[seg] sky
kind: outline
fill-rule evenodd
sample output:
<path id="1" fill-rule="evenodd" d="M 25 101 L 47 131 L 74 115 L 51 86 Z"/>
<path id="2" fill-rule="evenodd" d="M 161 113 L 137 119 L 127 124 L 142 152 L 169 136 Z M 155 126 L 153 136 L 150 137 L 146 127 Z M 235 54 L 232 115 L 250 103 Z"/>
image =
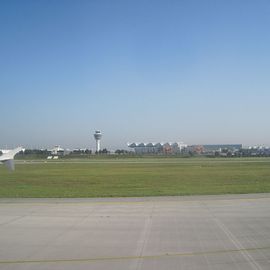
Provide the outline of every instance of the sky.
<path id="1" fill-rule="evenodd" d="M 182 141 L 187 144 L 200 144 L 241 143 L 245 145 L 270 145 L 270 127 L 269 122 L 270 108 L 270 0 L 255 0 L 109 0 L 0 0 L 0 79 L 1 121 L 0 148 L 9 148 L 21 145 L 28 148 L 50 148 L 56 144 L 66 148 L 95 148 L 93 133 L 99 129 L 103 134 L 101 147 L 111 149 L 127 148 L 126 142 L 177 142 Z"/>

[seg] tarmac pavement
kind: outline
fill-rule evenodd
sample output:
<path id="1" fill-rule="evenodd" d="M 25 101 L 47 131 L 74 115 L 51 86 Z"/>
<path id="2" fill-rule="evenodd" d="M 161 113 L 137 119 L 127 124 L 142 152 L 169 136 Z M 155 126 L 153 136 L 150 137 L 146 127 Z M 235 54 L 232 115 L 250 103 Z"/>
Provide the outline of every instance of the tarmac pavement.
<path id="1" fill-rule="evenodd" d="M 229 270 L 270 269 L 270 194 L 252 194 L 248 195 L 232 195 L 210 196 L 129 198 L 73 199 L 0 199 L 0 269 L 6 270 L 77 269 L 120 270 L 201 269 Z"/>

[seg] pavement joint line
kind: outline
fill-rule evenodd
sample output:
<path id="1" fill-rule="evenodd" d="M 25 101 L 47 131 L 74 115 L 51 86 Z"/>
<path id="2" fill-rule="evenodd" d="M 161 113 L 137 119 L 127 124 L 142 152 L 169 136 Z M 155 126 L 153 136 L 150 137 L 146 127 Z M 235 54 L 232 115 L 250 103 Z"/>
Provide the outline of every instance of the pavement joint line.
<path id="1" fill-rule="evenodd" d="M 152 255 L 130 256 L 108 257 L 85 258 L 63 259 L 54 259 L 20 260 L 0 260 L 0 265 L 7 264 L 19 264 L 42 263 L 57 263 L 78 262 L 88 262 L 111 261 L 115 261 L 132 260 L 141 259 L 139 260 L 148 259 L 162 259 L 172 257 L 198 256 L 209 255 L 225 254 L 228 253 L 248 251 L 250 252 L 255 251 L 266 250 L 270 250 L 270 246 L 268 247 L 249 248 L 239 249 L 218 250 L 210 251 L 195 252 L 177 253 L 168 253 Z"/>
<path id="2" fill-rule="evenodd" d="M 232 232 L 215 216 L 216 215 L 212 213 L 208 206 L 204 203 L 204 204 L 206 208 L 212 216 L 215 222 L 219 227 L 226 235 L 230 241 L 234 244 L 237 249 L 241 250 L 241 254 L 250 265 L 253 269 L 261 270 L 262 269 L 260 266 L 248 251 L 249 250 L 245 250 L 244 246 L 238 240 Z"/>
<path id="3" fill-rule="evenodd" d="M 219 202 L 223 203 L 224 202 L 240 201 L 238 202 L 247 201 L 245 202 L 251 201 L 266 200 L 270 200 L 270 198 L 268 197 L 264 197 L 260 198 L 240 198 L 224 199 L 194 200 L 190 199 L 176 200 L 168 200 L 160 201 L 156 200 L 138 201 L 102 201 L 90 202 L 92 201 L 84 202 L 69 202 L 65 201 L 61 202 L 62 201 L 48 202 L 22 202 L 24 201 L 16 202 L 1 202 L 0 200 L 0 206 L 7 205 L 31 205 L 35 206 L 44 205 L 57 205 L 61 204 L 68 205 L 88 205 L 86 204 L 93 205 L 101 205 L 130 204 L 147 204 L 160 203 L 158 204 L 167 203 L 200 203 L 203 201 L 208 203 L 215 202 L 215 203 Z M 65 199 L 73 199 L 71 198 L 62 198 Z"/>
<path id="4" fill-rule="evenodd" d="M 154 163 L 159 164 L 165 163 L 180 164 L 199 164 L 203 163 L 209 165 L 207 164 L 229 163 L 241 164 L 244 163 L 270 163 L 269 159 L 263 160 L 235 160 L 237 159 L 231 160 L 193 160 L 191 161 L 179 159 L 180 160 L 170 160 L 166 159 L 156 160 L 142 160 L 136 159 L 138 160 L 84 160 L 86 161 L 78 160 L 66 160 L 58 161 L 36 160 L 15 160 L 16 164 L 24 165 L 47 164 L 71 164 L 69 163 L 75 164 L 79 163 L 86 164 L 105 164 L 109 163 L 116 164 L 121 164 L 125 163 L 134 164 Z"/>
<path id="5" fill-rule="evenodd" d="M 256 270 L 257 269 L 261 270 L 262 269 L 260 266 L 247 250 L 246 249 L 245 251 L 243 246 L 229 229 L 221 222 L 217 219 L 216 218 L 216 222 L 218 225 L 228 237 L 231 241 L 238 249 L 242 249 L 242 251 L 240 252 L 242 255 L 250 265 L 252 268 Z"/>

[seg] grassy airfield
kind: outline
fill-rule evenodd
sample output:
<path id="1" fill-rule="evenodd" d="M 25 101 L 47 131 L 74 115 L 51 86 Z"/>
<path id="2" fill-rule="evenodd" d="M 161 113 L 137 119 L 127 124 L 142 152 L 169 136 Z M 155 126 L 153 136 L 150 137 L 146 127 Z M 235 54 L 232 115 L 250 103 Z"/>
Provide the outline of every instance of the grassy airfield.
<path id="1" fill-rule="evenodd" d="M 12 197 L 107 197 L 146 196 L 221 194 L 254 193 L 270 192 L 270 158 L 233 158 L 229 159 L 191 158 L 136 158 L 132 159 L 98 159 L 84 160 L 34 161 L 17 161 L 15 172 L 9 172 L 4 166 L 0 165 L 0 197 L 4 198 Z"/>

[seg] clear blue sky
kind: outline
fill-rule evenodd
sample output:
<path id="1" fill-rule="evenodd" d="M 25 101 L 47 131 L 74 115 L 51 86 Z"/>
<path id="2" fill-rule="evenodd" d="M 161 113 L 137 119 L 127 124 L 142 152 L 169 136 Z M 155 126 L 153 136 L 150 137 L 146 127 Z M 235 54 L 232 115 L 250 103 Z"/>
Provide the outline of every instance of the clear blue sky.
<path id="1" fill-rule="evenodd" d="M 51 0 L 0 0 L 0 80 L 1 102 L 1 136 L 0 147 L 22 145 L 26 147 L 50 147 L 56 144 L 69 148 L 78 147 L 94 148 L 93 132 L 99 128 L 104 134 L 102 146 L 114 149 L 126 147 L 126 142 L 141 141 L 183 141 L 188 144 L 233 143 L 242 143 L 246 145 L 270 144 L 270 29 L 270 1 L 230 0 L 197 1 L 189 0 L 122 0 L 89 0 L 85 1 Z"/>

